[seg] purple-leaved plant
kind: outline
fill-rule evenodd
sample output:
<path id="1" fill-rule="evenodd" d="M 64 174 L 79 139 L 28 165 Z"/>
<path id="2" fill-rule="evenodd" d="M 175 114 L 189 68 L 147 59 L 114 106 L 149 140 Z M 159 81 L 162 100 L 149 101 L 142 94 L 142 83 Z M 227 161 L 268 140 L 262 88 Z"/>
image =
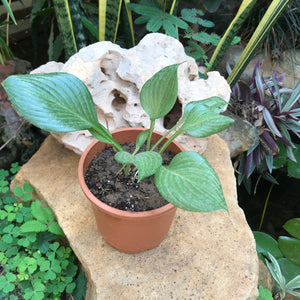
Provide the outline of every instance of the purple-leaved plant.
<path id="1" fill-rule="evenodd" d="M 251 115 L 250 121 L 256 128 L 259 134 L 259 138 L 252 148 L 247 151 L 243 156 L 239 165 L 239 185 L 245 178 L 249 178 L 255 169 L 263 173 L 265 178 L 275 182 L 277 181 L 270 175 L 273 168 L 273 159 L 278 155 L 279 151 L 278 142 L 281 141 L 286 149 L 288 158 L 293 161 L 296 161 L 293 152 L 294 145 L 290 133 L 292 132 L 295 136 L 300 137 L 300 108 L 294 108 L 297 101 L 300 97 L 300 80 L 294 89 L 283 88 L 283 81 L 285 74 L 278 76 L 276 71 L 269 77 L 264 78 L 260 74 L 260 69 L 261 61 L 259 60 L 254 69 L 253 73 L 253 77 L 249 84 L 239 81 L 232 90 L 235 101 L 247 107 Z"/>

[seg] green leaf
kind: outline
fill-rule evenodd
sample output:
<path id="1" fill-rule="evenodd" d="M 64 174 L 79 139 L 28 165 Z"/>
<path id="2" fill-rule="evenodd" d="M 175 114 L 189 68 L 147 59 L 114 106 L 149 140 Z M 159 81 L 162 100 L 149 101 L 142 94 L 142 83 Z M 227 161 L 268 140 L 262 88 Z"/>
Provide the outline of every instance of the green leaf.
<path id="1" fill-rule="evenodd" d="M 48 270 L 45 275 L 45 279 L 48 280 L 55 280 L 57 276 L 55 272 L 51 270 Z"/>
<path id="2" fill-rule="evenodd" d="M 185 108 L 183 118 L 184 122 L 180 129 L 190 135 L 197 137 L 205 137 L 214 134 L 227 128 L 235 121 L 228 117 L 215 113 L 202 104 L 202 100 L 198 101 L 194 101 L 187 104 Z"/>
<path id="3" fill-rule="evenodd" d="M 48 131 L 61 132 L 65 132 L 74 131 L 92 128 L 98 122 L 96 108 L 90 93 L 84 83 L 72 74 L 64 73 L 49 73 L 45 74 L 14 75 L 7 78 L 2 84 L 15 108 L 23 117 L 36 126 Z"/>
<path id="4" fill-rule="evenodd" d="M 73 282 L 69 284 L 68 284 L 66 288 L 66 293 L 72 293 L 76 286 L 77 285 Z"/>
<path id="5" fill-rule="evenodd" d="M 28 193 L 24 193 L 22 196 L 22 201 L 30 201 L 32 199 L 32 195 Z"/>
<path id="6" fill-rule="evenodd" d="M 268 257 L 271 261 L 271 263 L 267 260 L 266 259 L 266 264 L 269 271 L 276 282 L 279 286 L 281 286 L 285 285 L 286 280 L 282 274 L 280 267 L 276 259 L 269 253 L 268 252 Z"/>
<path id="7" fill-rule="evenodd" d="M 134 164 L 135 158 L 136 157 L 132 154 L 128 152 L 124 151 L 119 151 L 121 152 L 117 152 L 114 157 L 117 162 L 124 164 L 129 164 L 127 163 Z"/>
<path id="8" fill-rule="evenodd" d="M 36 126 L 48 131 L 61 132 L 77 131 L 87 129 L 99 140 L 108 143 L 112 144 L 120 150 L 121 146 L 112 139 L 110 134 L 106 128 L 98 122 L 96 108 L 89 91 L 83 82 L 75 76 L 71 74 L 61 72 L 59 73 L 33 74 L 27 75 L 17 75 L 9 76 L 2 84 L 6 91 L 15 108 L 23 117 Z M 18 89 L 14 88 L 18 85 Z"/>
<path id="9" fill-rule="evenodd" d="M 273 163 L 273 167 L 277 169 L 280 168 L 285 165 L 285 164 L 287 160 L 287 154 L 286 149 L 283 143 L 279 141 L 278 140 L 277 144 L 279 151 L 278 155 L 274 158 Z"/>
<path id="10" fill-rule="evenodd" d="M 282 236 L 281 235 L 278 239 L 278 245 L 282 253 L 293 263 L 298 266 L 300 266 L 300 240 L 298 240 L 293 238 Z"/>
<path id="11" fill-rule="evenodd" d="M 5 276 L 8 281 L 11 282 L 15 281 L 17 278 L 18 277 L 14 274 L 10 272 L 8 272 Z"/>
<path id="12" fill-rule="evenodd" d="M 82 15 L 81 20 L 83 25 L 91 34 L 98 42 L 99 39 L 99 31 L 97 26 L 87 18 L 83 16 Z"/>
<path id="13" fill-rule="evenodd" d="M 63 41 L 65 50 L 66 57 L 68 58 L 77 52 L 77 46 L 73 29 L 73 26 L 68 1 L 64 0 L 54 0 L 53 3 L 56 18 L 59 29 L 60 32 L 63 37 Z"/>
<path id="14" fill-rule="evenodd" d="M 210 43 L 216 46 L 219 42 L 220 41 L 220 37 L 218 35 L 214 34 L 209 34 L 203 31 L 202 32 L 198 32 L 193 34 L 192 37 L 195 40 L 205 44 L 210 44 Z"/>
<path id="15" fill-rule="evenodd" d="M 298 275 L 286 284 L 286 290 L 289 292 L 295 289 L 299 289 L 300 287 L 300 275 Z M 300 296 L 300 293 L 297 293 L 298 296 Z"/>
<path id="16" fill-rule="evenodd" d="M 21 187 L 20 186 L 16 186 L 14 190 L 14 195 L 17 197 L 21 196 L 23 193 L 23 191 Z"/>
<path id="17" fill-rule="evenodd" d="M 163 20 L 160 15 L 156 15 L 152 17 L 148 22 L 146 26 L 146 29 L 151 32 L 157 32 L 161 27 L 163 23 Z"/>
<path id="18" fill-rule="evenodd" d="M 155 74 L 143 85 L 140 96 L 140 101 L 143 108 L 149 116 L 151 120 L 155 120 L 164 116 L 172 109 L 175 103 L 177 98 L 178 86 L 177 71 L 179 64 L 175 64 L 166 67 L 161 70 Z"/>
<path id="19" fill-rule="evenodd" d="M 288 282 L 300 274 L 300 267 L 295 265 L 286 258 L 282 258 L 278 259 L 278 261 L 279 264 L 283 275 L 286 279 L 287 283 Z"/>
<path id="20" fill-rule="evenodd" d="M 257 300 L 273 300 L 272 294 L 270 290 L 266 289 L 261 286 L 259 286 L 259 298 L 258 296 Z"/>
<path id="21" fill-rule="evenodd" d="M 161 155 L 156 152 L 152 151 L 142 152 L 136 155 L 135 156 L 129 153 L 124 151 L 120 151 L 115 154 L 115 160 L 123 164 L 134 164 L 138 170 L 138 182 L 145 178 L 150 176 L 154 174 L 161 165 L 162 164 L 162 160 Z"/>
<path id="22" fill-rule="evenodd" d="M 221 184 L 217 175 L 213 169 L 204 157 L 198 153 L 190 151 L 186 151 L 178 154 L 173 158 L 169 166 L 161 166 L 155 175 L 155 183 L 162 196 L 169 202 L 182 209 L 191 211 L 208 212 L 222 209 L 227 210 L 227 206 L 223 194 Z"/>
<path id="23" fill-rule="evenodd" d="M 49 270 L 50 268 L 50 262 L 47 260 L 46 260 L 41 264 L 40 269 L 40 271 L 44 272 L 45 271 Z"/>
<path id="24" fill-rule="evenodd" d="M 293 150 L 294 157 L 298 161 L 296 162 L 289 160 L 287 164 L 288 174 L 293 177 L 296 178 L 300 179 L 300 145 L 295 143 L 296 149 Z"/>
<path id="25" fill-rule="evenodd" d="M 268 252 L 272 254 L 276 259 L 284 257 L 279 249 L 277 241 L 274 239 L 269 235 L 265 233 L 256 231 L 253 231 L 253 233 L 256 243 L 256 249 L 258 253 L 263 253 L 261 254 L 267 255 Z"/>
<path id="26" fill-rule="evenodd" d="M 141 148 L 141 147 L 146 141 L 150 133 L 150 132 L 149 128 L 148 130 L 145 130 L 141 132 L 138 136 L 136 140 L 136 148 L 137 150 Z"/>
<path id="27" fill-rule="evenodd" d="M 0 220 L 3 220 L 7 217 L 8 213 L 6 211 L 0 210 Z"/>
<path id="28" fill-rule="evenodd" d="M 53 233 L 60 236 L 65 236 L 65 235 L 63 231 L 57 222 L 53 222 L 49 224 L 48 228 L 49 232 Z"/>
<path id="29" fill-rule="evenodd" d="M 32 202 L 31 206 L 32 214 L 38 221 L 46 225 L 54 220 L 54 214 L 52 210 L 48 207 L 41 207 L 41 202 L 37 200 L 33 202 Z"/>
<path id="30" fill-rule="evenodd" d="M 202 2 L 206 9 L 211 13 L 215 12 L 219 7 L 221 3 L 221 0 L 202 0 Z"/>
<path id="31" fill-rule="evenodd" d="M 24 183 L 23 188 L 24 192 L 30 193 L 34 192 L 34 188 L 29 184 L 31 183 L 26 183 L 28 182 Z"/>
<path id="32" fill-rule="evenodd" d="M 181 12 L 182 18 L 186 21 L 191 23 L 196 24 L 198 20 L 198 16 L 203 16 L 204 14 L 202 10 L 193 8 L 191 9 L 185 8 L 181 10 Z"/>
<path id="33" fill-rule="evenodd" d="M 50 249 L 55 252 L 59 247 L 60 246 L 58 242 L 55 242 L 50 245 Z"/>
<path id="34" fill-rule="evenodd" d="M 142 181 L 141 180 L 154 174 L 162 164 L 162 159 L 161 155 L 156 152 L 152 151 L 146 151 L 148 152 L 143 152 L 136 155 L 135 158 L 135 166 L 137 167 L 138 171 L 138 182 Z"/>
<path id="35" fill-rule="evenodd" d="M 46 225 L 42 223 L 37 220 L 31 220 L 26 222 L 20 227 L 22 232 L 26 233 L 27 232 L 43 232 L 47 230 L 47 226 Z"/>
<path id="36" fill-rule="evenodd" d="M 14 16 L 9 3 L 8 4 L 7 0 L 2 0 L 2 4 L 3 4 L 6 10 L 11 18 L 15 25 L 17 25 L 17 23 Z"/>
<path id="37" fill-rule="evenodd" d="M 300 218 L 295 218 L 286 222 L 283 226 L 284 229 L 296 238 L 298 238 L 300 241 Z"/>
<path id="38" fill-rule="evenodd" d="M 51 268 L 55 273 L 59 273 L 61 272 L 61 268 L 60 263 L 57 259 L 54 259 L 51 264 Z"/>

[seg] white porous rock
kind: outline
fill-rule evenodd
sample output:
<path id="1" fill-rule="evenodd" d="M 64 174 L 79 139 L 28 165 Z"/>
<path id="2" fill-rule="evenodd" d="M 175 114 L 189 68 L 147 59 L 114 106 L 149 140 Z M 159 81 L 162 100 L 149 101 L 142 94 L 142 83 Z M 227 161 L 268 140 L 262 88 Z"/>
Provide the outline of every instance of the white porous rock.
<path id="1" fill-rule="evenodd" d="M 149 127 L 150 122 L 147 115 L 140 105 L 139 94 L 144 83 L 159 70 L 171 64 L 182 63 L 178 69 L 178 81 L 179 81 L 177 110 L 173 110 L 168 118 L 179 119 L 187 103 L 197 100 L 202 100 L 212 96 L 218 96 L 229 102 L 231 89 L 225 79 L 217 72 L 209 72 L 207 81 L 198 77 L 198 67 L 194 59 L 185 54 L 183 45 L 177 40 L 166 35 L 158 33 L 153 33 L 145 36 L 138 45 L 130 49 L 123 49 L 119 46 L 107 41 L 95 43 L 84 48 L 74 55 L 64 64 L 51 62 L 36 69 L 31 73 L 65 72 L 73 74 L 82 80 L 90 91 L 97 108 L 99 122 L 105 126 L 111 131 L 118 128 L 127 127 Z M 80 155 L 93 139 L 87 130 L 68 133 L 52 133 L 55 138 Z M 200 139 L 185 135 L 181 135 L 178 140 L 186 150 L 197 151 L 201 153 L 206 149 L 207 139 Z M 156 121 L 155 129 L 162 132 L 166 132 L 164 118 Z"/>

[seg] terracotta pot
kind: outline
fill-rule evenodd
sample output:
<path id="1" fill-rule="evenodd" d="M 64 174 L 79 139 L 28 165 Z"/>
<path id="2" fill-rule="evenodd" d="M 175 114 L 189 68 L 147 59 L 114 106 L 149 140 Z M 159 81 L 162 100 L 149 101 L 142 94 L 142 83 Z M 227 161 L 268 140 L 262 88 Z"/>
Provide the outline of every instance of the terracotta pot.
<path id="1" fill-rule="evenodd" d="M 82 155 L 79 164 L 78 171 L 80 184 L 83 191 L 86 196 L 91 202 L 98 229 L 106 242 L 120 251 L 128 253 L 134 253 L 153 248 L 160 244 L 168 232 L 176 212 L 176 207 L 170 203 L 157 209 L 143 212 L 132 212 L 120 210 L 112 207 L 102 202 L 92 194 L 85 183 L 84 176 L 87 169 L 93 158 L 103 151 L 108 145 L 97 140 L 89 145 Z M 121 144 L 135 141 L 138 135 L 145 128 L 122 128 L 112 132 L 113 137 Z M 184 151 L 182 146 L 174 140 L 167 149 L 176 153 Z M 153 135 L 152 142 L 156 142 L 162 135 L 158 132 L 154 131 Z"/>

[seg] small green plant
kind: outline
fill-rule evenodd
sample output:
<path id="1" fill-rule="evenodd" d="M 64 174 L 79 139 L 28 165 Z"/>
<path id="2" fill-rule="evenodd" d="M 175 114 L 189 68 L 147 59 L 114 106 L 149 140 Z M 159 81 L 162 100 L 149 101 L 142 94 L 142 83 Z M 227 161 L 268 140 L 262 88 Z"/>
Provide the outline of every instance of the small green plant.
<path id="1" fill-rule="evenodd" d="M 176 155 L 168 166 L 163 166 L 161 154 L 174 139 L 183 133 L 198 137 L 205 137 L 229 127 L 233 120 L 225 116 L 219 114 L 227 103 L 219 97 L 212 97 L 204 100 L 191 102 L 186 105 L 183 116 L 174 127 L 169 130 L 154 146 L 150 147 L 151 138 L 156 120 L 165 116 L 174 106 L 177 98 L 178 88 L 177 71 L 179 64 L 175 64 L 164 68 L 152 76 L 142 87 L 140 98 L 141 105 L 150 118 L 150 128 L 139 135 L 136 142 L 136 150 L 132 153 L 126 152 L 121 145 L 114 140 L 108 130 L 98 121 L 96 108 L 89 91 L 82 81 L 73 75 L 65 73 L 56 73 L 15 76 L 8 77 L 3 84 L 15 108 L 28 120 L 37 126 L 49 131 L 66 132 L 87 129 L 96 138 L 102 142 L 110 144 L 116 149 L 115 159 L 123 165 L 122 171 L 126 174 L 131 166 L 137 170 L 138 181 L 153 175 L 157 189 L 166 200 L 176 206 L 186 210 L 207 212 L 221 209 L 228 210 L 218 176 L 204 157 L 198 153 L 190 151 L 185 151 Z M 154 151 L 167 135 L 171 137 L 162 145 L 158 152 Z M 139 149 L 146 142 L 146 151 L 138 153 Z"/>
<path id="2" fill-rule="evenodd" d="M 279 291 L 282 296 L 282 299 L 284 299 L 285 295 L 288 293 L 295 296 L 300 297 L 300 293 L 294 290 L 300 288 L 300 275 L 297 276 L 292 279 L 288 282 L 286 282 L 286 279 L 282 273 L 280 266 L 275 258 L 269 253 L 268 252 L 268 256 L 269 260 L 266 260 L 266 262 L 268 269 L 275 281 L 277 286 L 277 292 Z"/>
<path id="3" fill-rule="evenodd" d="M 259 292 L 259 298 L 258 296 L 257 300 L 273 300 L 272 294 L 270 290 L 266 289 L 261 286 L 260 285 L 258 290 Z"/>
<path id="4" fill-rule="evenodd" d="M 256 249 L 259 257 L 268 268 L 269 271 L 276 283 L 276 288 L 274 297 L 279 293 L 282 300 L 287 293 L 300 297 L 300 293 L 295 289 L 300 289 L 300 266 L 299 262 L 300 245 L 300 241 L 297 239 L 286 237 L 279 237 L 278 242 L 269 235 L 262 232 L 253 232 L 256 242 Z M 286 222 L 284 226 L 285 229 L 296 237 L 299 236 L 299 225 L 300 223 L 299 219 L 293 219 Z"/>
<path id="5" fill-rule="evenodd" d="M 10 196 L 8 190 L 1 190 L 0 195 L 1 199 L 0 206 L 0 299 L 31 299 L 35 300 L 50 299 L 62 299 L 62 297 L 68 295 L 74 299 L 83 299 L 85 292 L 85 278 L 83 272 L 79 273 L 76 263 L 76 258 L 72 251 L 69 247 L 62 246 L 59 238 L 64 236 L 63 232 L 55 220 L 52 210 L 48 207 L 42 207 L 40 201 L 36 200 L 29 203 L 18 203 L 15 196 L 21 196 L 26 201 L 31 200 L 31 197 L 23 197 L 34 190 L 29 184 L 25 184 L 24 188 L 16 187 L 14 196 Z M 0 169 L 1 179 L 6 179 L 8 183 L 17 169 L 19 165 L 15 164 L 11 166 L 12 173 Z"/>

